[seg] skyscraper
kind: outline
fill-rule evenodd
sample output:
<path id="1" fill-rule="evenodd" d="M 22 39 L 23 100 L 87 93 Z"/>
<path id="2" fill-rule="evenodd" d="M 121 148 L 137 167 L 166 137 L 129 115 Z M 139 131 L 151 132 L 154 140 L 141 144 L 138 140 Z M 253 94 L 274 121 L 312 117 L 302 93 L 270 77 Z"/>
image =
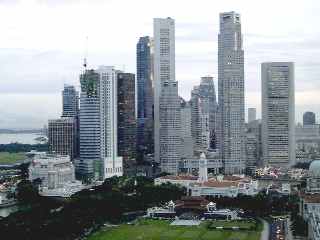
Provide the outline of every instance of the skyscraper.
<path id="1" fill-rule="evenodd" d="M 74 121 L 75 127 L 75 132 L 76 134 L 73 139 L 75 147 L 74 152 L 72 156 L 70 156 L 71 158 L 72 159 L 79 156 L 79 137 L 80 139 L 79 132 L 79 93 L 74 86 L 65 84 L 62 93 L 62 118 L 68 117 L 72 117 L 76 120 Z M 60 124 L 62 123 L 61 121 Z"/>
<path id="2" fill-rule="evenodd" d="M 210 148 L 215 149 L 216 144 L 215 139 L 213 139 L 216 134 L 216 130 L 217 106 L 215 89 L 213 79 L 211 76 L 201 77 L 200 85 L 194 87 L 191 93 L 192 120 L 192 134 L 194 141 L 194 149 L 199 152 L 203 152 Z"/>
<path id="3" fill-rule="evenodd" d="M 256 108 L 248 108 L 248 123 L 249 123 L 256 120 Z"/>
<path id="4" fill-rule="evenodd" d="M 315 113 L 311 112 L 305 112 L 303 115 L 303 125 L 315 125 L 316 118 Z"/>
<path id="5" fill-rule="evenodd" d="M 138 128 L 137 141 L 137 147 L 139 154 L 139 158 L 143 158 L 145 153 L 154 153 L 154 139 L 153 137 L 154 133 L 153 108 L 154 97 L 153 88 L 153 41 L 151 37 L 146 36 L 140 38 L 137 44 L 136 49 L 137 73 L 137 122 Z"/>
<path id="6" fill-rule="evenodd" d="M 154 21 L 154 120 L 155 156 L 155 161 L 160 163 L 161 171 L 168 172 L 174 174 L 178 173 L 178 168 L 177 164 L 181 157 L 181 127 L 180 102 L 178 94 L 178 83 L 175 79 L 175 24 L 173 19 L 169 18 L 156 18 Z"/>
<path id="7" fill-rule="evenodd" d="M 99 178 L 103 180 L 110 177 L 115 176 L 122 176 L 123 174 L 122 157 L 118 156 L 118 98 L 118 86 L 117 75 L 118 71 L 112 66 L 100 66 L 97 70 L 100 76 L 99 100 L 100 110 L 100 127 L 101 131 L 100 135 L 100 148 L 101 166 L 98 165 L 100 172 Z"/>
<path id="8" fill-rule="evenodd" d="M 131 73 L 126 73 L 120 72 L 117 74 L 118 114 L 118 149 L 118 153 L 123 159 L 124 164 L 130 161 L 135 161 L 136 155 L 136 150 L 137 128 L 136 120 L 135 91 L 135 75 Z"/>
<path id="9" fill-rule="evenodd" d="M 100 78 L 99 74 L 93 70 L 87 70 L 82 74 L 80 76 L 81 91 L 80 98 L 80 105 L 79 126 L 80 136 L 79 140 L 80 144 L 80 151 L 79 158 L 75 162 L 76 172 L 77 178 L 88 180 L 93 179 L 95 175 L 95 170 L 94 165 L 100 163 L 100 153 L 101 139 L 100 135 L 101 131 L 100 120 L 100 109 L 99 98 Z"/>
<path id="10" fill-rule="evenodd" d="M 279 167 L 291 167 L 295 162 L 295 116 L 294 79 L 294 64 L 291 62 L 271 62 L 269 63 L 262 63 L 261 67 L 262 89 L 262 147 L 264 164 Z"/>
<path id="11" fill-rule="evenodd" d="M 103 180 L 114 175 L 121 176 L 123 171 L 122 166 L 122 158 L 118 156 L 117 137 L 117 112 L 118 108 L 117 103 L 117 71 L 112 66 L 102 66 L 95 70 L 87 70 L 80 77 L 81 86 L 80 109 L 80 156 L 76 163 L 77 175 L 88 180 L 92 179 Z"/>
<path id="12" fill-rule="evenodd" d="M 61 155 L 68 155 L 72 161 L 76 157 L 77 151 L 77 119 L 73 117 L 63 117 L 59 119 L 49 120 L 48 125 L 48 138 L 49 152 Z"/>
<path id="13" fill-rule="evenodd" d="M 62 105 L 63 103 L 62 109 L 63 107 L 62 117 L 78 117 L 79 111 L 79 95 L 78 91 L 76 91 L 75 87 L 70 85 L 64 85 L 64 89 L 62 92 Z"/>
<path id="14" fill-rule="evenodd" d="M 190 102 L 186 101 L 182 98 L 180 99 L 181 103 L 181 127 L 182 151 L 181 155 L 183 158 L 192 157 L 194 153 L 193 150 L 193 146 L 192 129 L 191 131 L 192 125 L 192 114 Z"/>
<path id="15" fill-rule="evenodd" d="M 219 139 L 218 139 L 221 157 L 224 165 L 224 170 L 226 174 L 240 173 L 244 172 L 245 166 L 244 128 L 245 119 L 244 114 L 244 53 L 242 43 L 241 25 L 240 14 L 233 12 L 220 13 L 220 32 L 218 36 L 218 86 L 219 120 Z"/>

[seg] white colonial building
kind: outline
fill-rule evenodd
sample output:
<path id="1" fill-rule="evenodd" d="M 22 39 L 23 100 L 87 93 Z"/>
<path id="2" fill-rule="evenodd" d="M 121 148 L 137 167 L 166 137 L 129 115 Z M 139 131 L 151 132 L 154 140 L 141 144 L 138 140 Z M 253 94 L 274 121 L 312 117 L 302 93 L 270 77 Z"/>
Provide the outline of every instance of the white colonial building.
<path id="1" fill-rule="evenodd" d="M 42 153 L 44 154 L 36 154 L 29 167 L 29 180 L 33 181 L 37 179 L 41 180 L 40 189 L 40 195 L 51 196 L 59 196 L 63 197 L 66 196 L 70 196 L 76 192 L 82 190 L 83 186 L 80 182 L 75 180 L 75 169 L 73 164 L 70 160 L 70 157 L 61 155 L 48 154 Z"/>
<path id="2" fill-rule="evenodd" d="M 209 178 L 207 170 L 208 168 L 208 163 L 206 157 L 202 152 L 199 162 L 198 160 L 199 168 L 199 176 L 185 175 L 180 175 L 174 176 L 172 175 L 160 177 L 155 179 L 155 184 L 158 185 L 163 183 L 167 183 L 178 184 L 184 187 L 186 187 L 190 196 L 204 196 L 227 197 L 236 197 L 240 194 L 249 195 L 254 195 L 258 193 L 258 182 L 248 177 L 240 176 L 242 175 L 234 176 L 226 176 L 220 175 L 213 177 Z"/>

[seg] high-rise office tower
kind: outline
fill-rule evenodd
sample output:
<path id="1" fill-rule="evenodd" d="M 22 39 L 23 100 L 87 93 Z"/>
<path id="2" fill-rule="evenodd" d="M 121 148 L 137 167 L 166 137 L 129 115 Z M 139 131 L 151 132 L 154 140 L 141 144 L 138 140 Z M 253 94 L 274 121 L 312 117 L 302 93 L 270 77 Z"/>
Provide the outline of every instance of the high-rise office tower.
<path id="1" fill-rule="evenodd" d="M 190 102 L 186 101 L 182 98 L 180 98 L 181 104 L 181 135 L 182 143 L 181 141 L 182 147 L 182 151 L 181 155 L 183 158 L 192 157 L 194 153 L 193 152 L 193 146 L 192 129 L 191 131 L 192 126 L 191 121 L 192 123 L 192 114 Z"/>
<path id="2" fill-rule="evenodd" d="M 256 108 L 248 108 L 248 123 L 249 123 L 256 120 Z"/>
<path id="3" fill-rule="evenodd" d="M 246 150 L 246 173 L 251 175 L 252 174 L 253 174 L 258 163 L 258 147 L 259 142 L 254 133 L 250 132 L 249 132 L 247 133 L 246 134 L 245 142 Z"/>
<path id="4" fill-rule="evenodd" d="M 104 180 L 105 179 L 114 176 L 122 176 L 123 174 L 122 157 L 118 156 L 118 98 L 118 86 L 117 75 L 118 71 L 111 66 L 100 66 L 97 70 L 100 76 L 99 93 L 100 115 L 100 126 L 101 130 L 100 143 L 100 148 L 101 166 L 98 166 L 99 170 L 101 170 L 99 178 Z"/>
<path id="5" fill-rule="evenodd" d="M 303 125 L 315 125 L 316 120 L 315 120 L 316 118 L 315 113 L 311 112 L 305 112 L 303 115 Z"/>
<path id="6" fill-rule="evenodd" d="M 139 159 L 143 159 L 144 154 L 149 154 L 154 152 L 154 140 L 153 136 L 154 134 L 153 107 L 154 98 L 153 81 L 153 42 L 152 38 L 146 36 L 140 38 L 137 44 L 136 49 L 137 73 L 137 123 L 138 127 L 137 134 L 137 148 L 139 156 Z"/>
<path id="7" fill-rule="evenodd" d="M 178 172 L 178 168 L 177 164 L 181 157 L 181 127 L 180 102 L 178 94 L 178 83 L 175 78 L 175 24 L 173 19 L 169 18 L 162 19 L 157 17 L 154 21 L 154 120 L 155 156 L 155 161 L 160 163 L 161 170 L 170 173 L 175 174 Z"/>
<path id="8" fill-rule="evenodd" d="M 214 138 L 216 134 L 216 129 L 217 107 L 216 96 L 213 78 L 209 76 L 201 78 L 200 85 L 194 87 L 191 93 L 192 120 L 192 134 L 194 141 L 194 147 L 195 151 L 202 152 L 208 149 L 216 149 L 216 143 Z"/>
<path id="9" fill-rule="evenodd" d="M 49 152 L 61 155 L 68 155 L 72 161 L 76 157 L 77 151 L 77 119 L 73 117 L 63 117 L 59 119 L 49 120 L 48 123 L 48 138 Z"/>
<path id="10" fill-rule="evenodd" d="M 88 70 L 80 76 L 81 86 L 80 109 L 80 156 L 76 163 L 77 174 L 88 180 L 93 179 L 103 180 L 109 177 L 122 175 L 122 158 L 118 156 L 117 137 L 117 113 L 118 109 L 117 102 L 117 72 L 113 67 L 107 66 L 102 66 L 95 70 Z"/>
<path id="11" fill-rule="evenodd" d="M 244 134 L 245 127 L 244 90 L 244 54 L 242 42 L 241 25 L 240 14 L 233 12 L 220 13 L 220 32 L 218 36 L 218 82 L 219 126 L 218 138 L 219 148 L 224 167 L 224 173 L 229 174 L 240 173 L 244 172 L 245 166 L 245 157 Z"/>
<path id="12" fill-rule="evenodd" d="M 62 92 L 62 100 L 63 108 L 62 117 L 77 117 L 79 113 L 79 94 L 75 87 L 70 85 L 64 85 L 64 89 Z"/>
<path id="13" fill-rule="evenodd" d="M 130 161 L 135 161 L 136 155 L 137 124 L 136 123 L 136 112 L 135 80 L 135 75 L 131 73 L 127 73 L 119 72 L 117 75 L 117 84 L 118 92 L 117 90 L 118 98 L 118 117 L 117 115 L 118 123 L 118 153 L 123 159 L 124 164 Z"/>
<path id="14" fill-rule="evenodd" d="M 79 139 L 80 151 L 79 158 L 75 162 L 76 172 L 77 178 L 88 180 L 93 179 L 95 175 L 95 164 L 100 162 L 100 153 L 101 139 L 100 135 L 101 131 L 100 120 L 100 106 L 99 102 L 100 74 L 92 70 L 87 70 L 82 74 L 80 76 L 81 91 L 80 98 L 79 131 L 80 138 Z"/>
<path id="15" fill-rule="evenodd" d="M 264 164 L 279 167 L 291 167 L 295 162 L 295 116 L 294 77 L 294 64 L 291 62 L 271 62 L 269 63 L 262 63 L 261 67 L 262 89 L 262 148 Z"/>
<path id="16" fill-rule="evenodd" d="M 74 155 L 69 157 L 72 159 L 79 156 L 79 93 L 74 86 L 65 84 L 62 93 L 62 117 L 71 117 L 75 118 L 75 130 L 76 134 L 73 140 L 74 140 L 75 149 L 74 150 Z"/>
<path id="17" fill-rule="evenodd" d="M 258 167 L 262 167 L 263 163 L 261 161 L 262 152 L 261 133 L 261 121 L 259 120 L 256 120 L 252 121 L 247 124 L 246 139 L 246 172 L 250 174 L 254 173 L 255 168 Z"/>

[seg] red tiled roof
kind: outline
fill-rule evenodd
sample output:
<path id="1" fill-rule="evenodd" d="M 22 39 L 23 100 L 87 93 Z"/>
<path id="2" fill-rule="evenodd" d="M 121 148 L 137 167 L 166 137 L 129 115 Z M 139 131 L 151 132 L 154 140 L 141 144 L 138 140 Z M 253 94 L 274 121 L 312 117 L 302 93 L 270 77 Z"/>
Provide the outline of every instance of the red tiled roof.
<path id="1" fill-rule="evenodd" d="M 171 175 L 167 175 L 169 176 L 164 176 L 160 177 L 161 179 L 176 180 L 197 180 L 198 178 L 199 177 L 188 175 L 177 175 L 179 176 Z"/>
<path id="2" fill-rule="evenodd" d="M 232 186 L 236 187 L 238 186 L 238 182 L 234 181 L 216 181 L 212 180 L 210 181 L 204 182 L 202 185 L 206 187 L 215 187 L 217 188 L 222 187 L 220 188 L 225 187 L 232 187 Z"/>
<path id="3" fill-rule="evenodd" d="M 223 178 L 223 180 L 228 181 L 236 181 L 243 180 L 243 178 L 237 176 L 225 175 Z"/>
<path id="4" fill-rule="evenodd" d="M 301 196 L 306 203 L 320 203 L 320 194 L 305 194 Z"/>

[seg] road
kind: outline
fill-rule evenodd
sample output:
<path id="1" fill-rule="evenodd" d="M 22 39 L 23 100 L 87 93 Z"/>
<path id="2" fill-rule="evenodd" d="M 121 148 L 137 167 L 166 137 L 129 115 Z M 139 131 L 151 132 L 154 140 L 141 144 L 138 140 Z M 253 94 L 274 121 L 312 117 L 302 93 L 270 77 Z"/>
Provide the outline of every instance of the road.
<path id="1" fill-rule="evenodd" d="M 263 231 L 261 232 L 261 236 L 260 240 L 269 240 L 270 234 L 270 227 L 267 221 L 266 221 L 262 219 L 259 219 L 262 221 L 263 225 Z"/>
<path id="2" fill-rule="evenodd" d="M 286 219 L 275 219 L 270 225 L 270 240 L 282 240 L 286 239 L 286 223 L 287 223 Z"/>

